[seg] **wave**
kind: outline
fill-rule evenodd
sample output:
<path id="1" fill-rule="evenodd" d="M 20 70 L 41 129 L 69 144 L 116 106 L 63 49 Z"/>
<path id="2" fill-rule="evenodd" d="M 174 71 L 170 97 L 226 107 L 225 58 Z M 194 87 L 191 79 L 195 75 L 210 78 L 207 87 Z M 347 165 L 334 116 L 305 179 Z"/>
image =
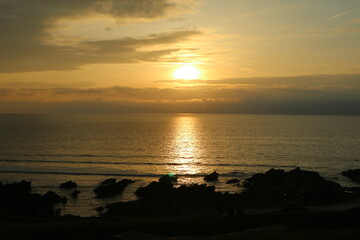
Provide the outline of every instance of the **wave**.
<path id="1" fill-rule="evenodd" d="M 162 174 L 141 174 L 121 173 L 105 173 L 85 172 L 70 172 L 44 171 L 40 171 L 10 170 L 0 170 L 0 173 L 12 173 L 33 174 L 38 174 L 59 175 L 69 175 L 98 176 L 108 176 L 129 177 L 160 177 L 164 175 Z M 177 174 L 177 176 L 182 177 L 203 177 L 207 174 Z M 221 174 L 224 176 L 235 176 L 235 174 Z"/>
<path id="2" fill-rule="evenodd" d="M 127 177 L 150 178 L 158 178 L 162 176 L 167 173 L 162 174 L 142 173 L 128 173 L 100 172 L 81 172 L 71 171 L 67 172 L 63 171 L 49 171 L 17 170 L 0 170 L 0 173 L 5 173 L 26 174 L 30 174 L 53 175 L 64 175 L 87 176 L 96 176 L 119 177 Z M 248 172 L 236 171 L 231 172 L 220 172 L 221 177 L 229 178 L 249 176 L 253 174 L 257 173 L 257 171 Z M 195 178 L 200 177 L 202 178 L 209 173 L 199 173 L 195 174 L 175 174 L 179 177 L 184 177 Z"/>
<path id="3" fill-rule="evenodd" d="M 126 158 L 156 158 L 161 156 L 145 155 L 133 155 L 129 156 L 119 155 L 104 155 L 82 154 L 29 154 L 23 153 L 25 154 L 14 154 L 14 156 L 21 156 L 30 157 L 28 156 L 35 157 L 58 157 L 62 158 L 71 157 L 76 158 L 80 157 L 93 158 Z M 5 156 L 8 154 L 0 154 L 0 156 Z"/>
<path id="4" fill-rule="evenodd" d="M 26 159 L 28 160 L 8 159 L 0 159 L 0 162 L 8 162 L 31 163 L 54 163 L 73 164 L 97 164 L 116 165 L 183 165 L 180 163 L 160 163 L 140 162 L 116 162 L 100 161 L 96 162 L 92 161 L 70 161 L 66 160 L 62 161 L 54 160 L 34 160 Z"/>
<path id="5" fill-rule="evenodd" d="M 24 154 L 17 153 L 19 154 L 0 153 L 0 157 L 6 157 L 10 155 L 14 157 L 18 156 L 21 157 L 49 157 L 66 158 L 70 158 L 68 157 L 75 158 L 108 158 L 123 159 L 127 159 L 132 158 L 130 159 L 144 158 L 155 159 L 162 158 L 166 158 L 169 156 L 163 155 L 159 156 L 153 155 L 108 155 L 100 154 L 102 155 L 84 154 L 30 154 L 22 153 Z M 220 156 L 214 156 L 210 157 L 204 156 L 201 158 L 206 159 L 210 158 L 217 159 L 225 159 L 228 157 Z M 192 159 L 189 157 L 181 157 L 181 159 Z"/>
<path id="6" fill-rule="evenodd" d="M 207 163 L 195 162 L 185 163 L 163 162 L 113 162 L 105 161 L 107 162 L 101 161 L 97 162 L 91 161 L 70 161 L 64 160 L 66 161 L 48 160 L 29 160 L 9 159 L 0 159 L 0 162 L 7 162 L 30 163 L 34 163 L 65 164 L 93 164 L 116 165 L 138 165 L 171 166 L 195 165 L 197 166 L 226 167 L 258 167 L 281 168 L 295 168 L 299 166 L 293 165 L 289 165 L 283 164 L 285 165 L 273 164 L 256 164 L 238 163 L 240 164 L 234 163 Z"/>

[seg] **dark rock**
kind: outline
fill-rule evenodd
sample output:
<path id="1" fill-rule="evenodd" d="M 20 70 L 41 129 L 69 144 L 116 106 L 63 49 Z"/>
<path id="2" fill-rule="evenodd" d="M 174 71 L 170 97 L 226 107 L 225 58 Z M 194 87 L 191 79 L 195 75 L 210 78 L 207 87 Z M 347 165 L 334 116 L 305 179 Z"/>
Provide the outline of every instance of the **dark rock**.
<path id="1" fill-rule="evenodd" d="M 30 199 L 33 200 L 32 198 L 39 197 L 39 195 L 35 195 L 31 196 L 30 191 L 31 193 L 31 182 L 27 182 L 24 180 L 20 181 L 22 182 L 16 183 L 4 184 L 0 183 L 0 211 L 2 214 L 19 215 L 33 215 L 33 209 L 29 201 Z"/>
<path id="2" fill-rule="evenodd" d="M 325 180 L 317 172 L 305 171 L 297 168 L 289 172 L 272 169 L 265 173 L 256 174 L 246 180 L 243 187 L 246 189 L 240 194 L 219 193 L 215 191 L 215 186 L 197 185 L 187 186 L 183 185 L 176 188 L 169 181 L 155 182 L 150 183 L 148 186 L 140 188 L 134 193 L 141 198 L 137 201 L 113 203 L 106 206 L 107 210 L 103 215 L 110 216 L 133 216 L 144 215 L 155 216 L 160 215 L 213 216 L 236 216 L 242 214 L 244 208 L 279 208 L 289 211 L 304 211 L 310 205 L 332 204 L 348 200 L 350 195 L 341 186 L 331 181 Z"/>
<path id="3" fill-rule="evenodd" d="M 173 184 L 169 182 L 164 181 L 162 182 L 156 182 L 154 181 L 147 186 L 138 188 L 135 192 L 136 195 L 142 198 L 147 197 L 151 197 L 160 195 L 169 194 L 173 189 Z"/>
<path id="4" fill-rule="evenodd" d="M 81 192 L 79 190 L 75 190 L 71 195 L 71 197 L 75 199 L 76 198 L 79 196 L 77 195 Z"/>
<path id="5" fill-rule="evenodd" d="M 49 216 L 54 215 L 54 205 L 57 203 L 65 203 L 67 198 L 62 198 L 53 192 L 48 192 L 42 196 L 39 194 L 31 194 L 31 182 L 26 182 L 24 180 L 18 183 L 6 184 L 0 184 L 0 212 L 3 214 L 19 216 Z"/>
<path id="6" fill-rule="evenodd" d="M 351 170 L 344 171 L 341 173 L 342 175 L 347 177 L 351 179 L 353 182 L 357 182 L 360 183 L 360 169 L 349 169 Z"/>
<path id="7" fill-rule="evenodd" d="M 116 179 L 114 178 L 110 178 L 105 180 L 101 183 L 103 185 L 112 184 L 116 183 Z"/>
<path id="8" fill-rule="evenodd" d="M 100 207 L 95 208 L 96 211 L 100 213 L 104 211 L 104 207 L 102 206 L 98 206 Z"/>
<path id="9" fill-rule="evenodd" d="M 97 198 L 104 198 L 119 194 L 121 194 L 124 190 L 129 184 L 134 183 L 134 180 L 124 179 L 120 181 L 119 182 L 107 184 L 103 184 L 94 189 L 94 191 L 97 196 Z"/>
<path id="10" fill-rule="evenodd" d="M 233 184 L 238 183 L 241 181 L 238 179 L 231 179 L 227 181 L 226 184 Z"/>
<path id="11" fill-rule="evenodd" d="M 177 179 L 178 177 L 174 175 L 170 174 L 169 175 L 165 175 L 159 178 L 159 182 L 165 182 L 172 183 L 177 182 Z"/>
<path id="12" fill-rule="evenodd" d="M 351 187 L 349 188 L 345 188 L 346 192 L 350 193 L 356 197 L 360 197 L 360 187 Z"/>
<path id="13" fill-rule="evenodd" d="M 105 207 L 109 210 L 104 215 L 128 216 L 145 215 L 156 215 L 179 214 L 205 216 L 211 216 L 215 215 L 219 216 L 223 214 L 228 215 L 232 215 L 241 214 L 241 212 L 237 195 L 224 194 L 215 192 L 215 186 L 197 185 L 198 184 L 187 186 L 183 185 L 177 188 L 173 187 L 172 183 L 162 182 L 151 182 L 148 186 L 137 189 L 136 194 L 142 198 L 136 201 L 126 202 L 121 202 L 110 204 Z"/>
<path id="14" fill-rule="evenodd" d="M 61 209 L 56 209 L 54 212 L 54 213 L 56 216 L 60 216 L 61 214 Z"/>
<path id="15" fill-rule="evenodd" d="M 290 202 L 286 204 L 285 210 L 288 211 L 303 211 L 307 210 L 307 209 L 304 203 L 300 201 L 293 201 L 295 202 Z"/>
<path id="16" fill-rule="evenodd" d="M 53 204 L 59 203 L 66 204 L 67 200 L 67 198 L 66 197 L 62 197 L 55 193 L 56 192 L 50 191 L 48 192 L 42 196 L 41 195 L 41 199 L 46 203 Z"/>
<path id="17" fill-rule="evenodd" d="M 70 181 L 60 184 L 59 188 L 64 189 L 66 189 L 77 188 L 77 184 L 75 182 Z"/>
<path id="18" fill-rule="evenodd" d="M 71 219 L 78 219 L 81 217 L 77 215 L 67 214 L 66 214 L 65 213 L 64 218 Z"/>
<path id="19" fill-rule="evenodd" d="M 145 234 L 140 231 L 134 230 L 127 232 L 112 236 L 112 240 L 128 240 L 132 239 L 145 240 L 152 240 L 159 239 L 158 237 L 150 234 Z"/>
<path id="20" fill-rule="evenodd" d="M 289 172 L 285 172 L 284 170 L 278 170 L 272 169 L 263 174 L 256 174 L 246 180 L 244 187 L 247 189 L 240 195 L 242 200 L 245 205 L 253 207 L 272 206 L 277 206 L 294 201 L 301 202 L 306 205 L 316 205 L 336 203 L 341 202 L 347 199 L 347 196 L 344 189 L 338 184 L 324 179 L 316 172 L 308 171 L 304 171 L 299 168 L 297 168 Z"/>
<path id="21" fill-rule="evenodd" d="M 214 172 L 210 174 L 205 176 L 204 179 L 206 181 L 217 181 L 218 179 L 219 174 L 216 172 Z"/>
<path id="22" fill-rule="evenodd" d="M 22 181 L 18 183 L 4 184 L 0 183 L 0 196 L 4 197 L 5 196 L 17 198 L 20 197 L 24 197 L 29 195 L 31 191 L 31 182 L 28 182 L 24 180 L 22 180 Z"/>

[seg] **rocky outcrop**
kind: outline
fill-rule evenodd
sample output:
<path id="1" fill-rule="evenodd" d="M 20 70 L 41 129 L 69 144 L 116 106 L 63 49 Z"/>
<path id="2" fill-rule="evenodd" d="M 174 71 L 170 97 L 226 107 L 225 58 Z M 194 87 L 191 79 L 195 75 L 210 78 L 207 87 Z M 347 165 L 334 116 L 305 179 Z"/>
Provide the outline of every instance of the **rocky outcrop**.
<path id="1" fill-rule="evenodd" d="M 349 169 L 351 170 L 344 171 L 341 173 L 342 175 L 347 177 L 351 179 L 354 182 L 360 183 L 360 169 Z"/>
<path id="2" fill-rule="evenodd" d="M 152 182 L 148 185 L 146 187 L 142 187 L 138 188 L 135 192 L 136 195 L 142 198 L 147 198 L 161 195 L 165 195 L 170 194 L 173 190 L 173 184 L 169 182 L 165 181 L 159 182 L 153 181 L 155 182 Z"/>
<path id="3" fill-rule="evenodd" d="M 64 189 L 68 189 L 77 188 L 77 183 L 76 183 L 72 181 L 70 181 L 60 184 L 59 188 Z"/>
<path id="4" fill-rule="evenodd" d="M 20 216 L 47 216 L 54 215 L 54 205 L 58 203 L 65 204 L 68 199 L 61 197 L 54 192 L 50 191 L 43 195 L 31 193 L 31 182 L 26 182 L 24 180 L 18 183 L 6 184 L 0 184 L 0 212 L 4 214 Z"/>
<path id="5" fill-rule="evenodd" d="M 216 215 L 229 215 L 241 213 L 241 206 L 238 205 L 235 195 L 217 193 L 214 186 L 200 185 L 195 184 L 195 185 L 175 187 L 170 182 L 151 182 L 148 186 L 139 188 L 135 193 L 142 199 L 130 202 L 122 202 L 106 205 L 107 210 L 106 215 L 136 216 L 137 215 L 166 215 L 170 214 L 201 215 L 211 216 Z"/>
<path id="6" fill-rule="evenodd" d="M 220 175 L 216 172 L 214 172 L 210 174 L 205 176 L 204 179 L 206 181 L 217 181 L 219 176 Z"/>
<path id="7" fill-rule="evenodd" d="M 62 197 L 55 193 L 56 192 L 50 191 L 48 192 L 42 196 L 41 197 L 42 200 L 47 204 L 55 204 L 59 203 L 66 204 L 67 200 L 67 198 L 66 197 Z"/>
<path id="8" fill-rule="evenodd" d="M 121 194 L 124 190 L 129 184 L 134 183 L 134 180 L 124 179 L 120 181 L 114 183 L 113 181 L 107 181 L 110 183 L 102 184 L 93 190 L 97 196 L 97 198 L 104 198 L 112 196 L 119 194 Z"/>
<path id="9" fill-rule="evenodd" d="M 159 182 L 165 182 L 172 183 L 176 183 L 178 178 L 177 176 L 170 174 L 169 175 L 165 175 L 159 178 Z"/>
<path id="10" fill-rule="evenodd" d="M 20 181 L 22 182 L 16 183 L 4 184 L 0 183 L 0 193 L 1 199 L 14 199 L 25 198 L 30 195 L 31 189 L 31 182 L 28 182 L 24 180 Z"/>
<path id="11" fill-rule="evenodd" d="M 73 191 L 73 193 L 71 195 L 72 198 L 76 199 L 78 196 L 80 192 L 79 190 L 77 190 Z"/>
<path id="12" fill-rule="evenodd" d="M 323 178 L 316 172 L 306 171 L 297 168 L 288 172 L 272 169 L 264 173 L 259 173 L 254 175 L 246 180 L 243 185 L 245 189 L 243 192 L 236 194 L 223 193 L 215 192 L 215 186 L 199 185 L 182 186 L 176 187 L 168 180 L 165 181 L 153 182 L 146 186 L 140 188 L 134 193 L 141 198 L 138 201 L 114 203 L 106 206 L 108 210 L 105 215 L 129 216 L 144 215 L 180 215 L 225 216 L 241 214 L 244 208 L 279 208 L 290 211 L 305 211 L 309 205 L 317 205 L 339 203 L 349 199 L 356 194 L 348 192 L 338 184 Z M 231 183 L 237 183 L 236 179 L 228 182 Z"/>
<path id="13" fill-rule="evenodd" d="M 105 209 L 103 206 L 100 206 L 94 209 L 99 213 L 103 212 Z"/>
<path id="14" fill-rule="evenodd" d="M 116 179 L 114 178 L 110 178 L 108 179 L 107 179 L 102 182 L 101 181 L 101 185 L 113 184 L 116 183 Z"/>
<path id="15" fill-rule="evenodd" d="M 242 202 L 247 206 L 255 207 L 268 206 L 278 206 L 282 204 L 296 201 L 308 205 L 316 205 L 336 203 L 343 201 L 347 198 L 345 191 L 339 184 L 324 179 L 316 172 L 308 171 L 304 171 L 299 168 L 297 168 L 291 171 L 287 172 L 283 170 L 278 170 L 272 169 L 265 173 L 258 173 L 247 179 L 244 185 L 246 189 L 241 195 Z"/>
<path id="16" fill-rule="evenodd" d="M 240 183 L 240 180 L 238 179 L 231 179 L 227 181 L 226 184 L 233 184 Z"/>

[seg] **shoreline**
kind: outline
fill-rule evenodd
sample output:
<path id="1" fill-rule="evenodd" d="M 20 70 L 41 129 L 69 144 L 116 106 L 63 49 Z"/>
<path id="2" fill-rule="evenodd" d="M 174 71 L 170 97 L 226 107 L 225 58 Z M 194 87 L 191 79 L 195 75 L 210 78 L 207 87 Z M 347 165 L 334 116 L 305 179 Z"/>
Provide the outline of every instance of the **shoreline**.
<path id="1" fill-rule="evenodd" d="M 70 217 L 8 217 L 0 216 L 0 232 L 3 239 L 85 239 L 89 240 L 94 239 L 114 240 L 127 239 L 185 239 L 189 240 L 202 239 L 243 239 L 247 240 L 268 239 L 327 239 L 358 239 L 360 235 L 360 224 L 357 220 L 360 216 L 360 208 L 332 211 L 280 212 L 275 212 L 256 214 L 247 214 L 237 217 L 184 217 L 180 216 L 123 218 L 105 217 L 100 218 Z"/>
<path id="2" fill-rule="evenodd" d="M 14 214 L 4 212 L 7 207 L 2 203 L 2 210 L 0 214 L 0 232 L 4 239 L 20 239 L 28 235 L 27 239 L 102 239 L 178 239 L 185 236 L 189 239 L 236 239 L 240 237 L 244 239 L 262 239 L 267 236 L 271 236 L 275 239 L 283 239 L 284 236 L 297 238 L 302 235 L 318 233 L 318 239 L 328 239 L 324 236 L 334 235 L 336 239 L 341 239 L 340 235 L 349 234 L 355 239 L 360 236 L 360 224 L 357 220 L 360 216 L 360 188 L 344 188 L 337 184 L 322 178 L 317 172 L 305 171 L 297 168 L 288 172 L 272 169 L 264 173 L 258 173 L 247 179 L 242 185 L 246 190 L 241 193 L 230 194 L 216 192 L 214 187 L 210 185 L 182 185 L 174 187 L 177 177 L 170 175 L 166 175 L 144 187 L 137 188 L 138 200 L 106 204 L 99 211 L 100 217 L 81 217 L 72 215 L 56 216 L 49 211 L 54 211 L 58 214 L 56 204 L 64 204 L 67 200 L 53 192 L 45 199 L 45 195 L 31 194 L 29 188 L 32 183 L 25 182 L 10 184 L 1 184 L 2 201 L 5 196 L 6 189 L 10 189 L 12 194 L 22 193 L 16 197 L 10 195 L 10 199 L 19 200 L 22 195 L 36 200 L 37 211 L 23 209 L 28 216 L 24 216 L 21 211 Z M 134 182 L 129 180 L 121 181 L 114 179 L 108 179 L 98 185 L 97 195 L 104 197 L 119 194 Z M 78 185 L 74 182 L 69 181 L 60 185 L 67 191 L 74 191 Z M 206 176 L 211 180 L 217 180 L 218 176 L 215 172 Z M 9 206 L 18 207 L 11 202 Z M 44 215 L 38 217 L 39 212 Z"/>
<path id="3" fill-rule="evenodd" d="M 159 179 L 155 177 L 142 177 L 130 178 L 137 182 L 127 187 L 121 195 L 116 195 L 111 199 L 95 199 L 95 196 L 92 190 L 103 180 L 107 177 L 114 177 L 119 178 L 116 176 L 97 176 L 89 182 L 88 178 L 80 177 L 75 178 L 64 175 L 54 180 L 50 180 L 47 184 L 42 184 L 41 181 L 45 181 L 50 175 L 40 175 L 40 178 L 32 184 L 32 188 L 33 192 L 43 194 L 49 191 L 54 191 L 63 196 L 67 197 L 69 200 L 63 213 L 68 214 L 78 215 L 86 217 L 96 216 L 97 214 L 95 208 L 109 203 L 118 201 L 125 202 L 138 199 L 134 193 L 137 188 L 145 186 L 151 182 Z M 215 185 L 217 192 L 225 193 L 227 192 L 234 193 L 238 193 L 242 191 L 242 188 L 232 185 L 225 184 L 225 182 L 231 178 L 221 173 L 219 182 L 209 183 L 206 184 Z M 68 181 L 66 180 L 72 180 L 78 182 L 80 191 L 79 199 L 75 200 L 71 199 L 71 192 L 67 190 L 59 190 L 57 186 L 62 182 Z M 191 184 L 193 183 L 202 184 L 206 183 L 203 179 L 201 174 L 201 177 L 183 177 L 180 174 L 177 187 L 184 184 Z M 345 187 L 360 187 L 359 183 L 352 182 L 349 178 L 340 175 L 336 178 L 325 178 L 337 182 L 342 182 L 341 185 L 345 182 Z M 5 182 L 15 182 L 22 179 L 29 179 L 39 177 L 30 175 L 31 176 L 24 175 L 20 178 L 14 174 L 2 175 L 2 180 L 7 179 L 12 179 L 12 181 L 2 181 Z M 246 176 L 253 176 L 250 174 L 243 174 L 232 176 L 242 180 L 246 179 Z M 158 173 L 156 176 L 160 176 Z"/>

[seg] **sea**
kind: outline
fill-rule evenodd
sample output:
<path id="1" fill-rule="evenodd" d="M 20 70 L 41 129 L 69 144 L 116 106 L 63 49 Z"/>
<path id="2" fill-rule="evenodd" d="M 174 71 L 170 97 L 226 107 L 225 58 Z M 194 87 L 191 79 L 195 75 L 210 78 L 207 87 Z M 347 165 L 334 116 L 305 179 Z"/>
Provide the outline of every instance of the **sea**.
<path id="1" fill-rule="evenodd" d="M 271 168 L 289 170 L 299 167 L 305 170 L 318 171 L 324 178 L 337 182 L 343 186 L 359 186 L 340 174 L 344 170 L 360 167 L 360 116 L 286 115 L 195 114 L 125 114 L 0 114 L 0 182 L 6 183 L 17 182 L 24 179 L 32 182 L 32 192 L 44 194 L 51 189 L 62 196 L 66 196 L 69 200 L 65 206 L 57 206 L 62 209 L 62 214 L 70 214 L 84 216 L 96 216 L 95 208 L 112 202 L 136 200 L 135 190 L 166 174 L 174 174 L 178 176 L 178 184 L 203 184 L 205 175 L 215 171 L 220 174 L 219 181 L 211 184 L 220 192 L 241 192 L 243 189 L 235 184 L 230 185 L 225 182 L 233 177 L 243 181 L 257 172 L 265 172 Z M 99 183 L 107 178 L 128 179 L 136 180 L 120 195 L 105 199 L 96 199 L 93 190 Z M 77 199 L 71 199 L 72 190 L 62 190 L 57 187 L 62 183 L 69 180 L 77 182 L 80 193 Z"/>

